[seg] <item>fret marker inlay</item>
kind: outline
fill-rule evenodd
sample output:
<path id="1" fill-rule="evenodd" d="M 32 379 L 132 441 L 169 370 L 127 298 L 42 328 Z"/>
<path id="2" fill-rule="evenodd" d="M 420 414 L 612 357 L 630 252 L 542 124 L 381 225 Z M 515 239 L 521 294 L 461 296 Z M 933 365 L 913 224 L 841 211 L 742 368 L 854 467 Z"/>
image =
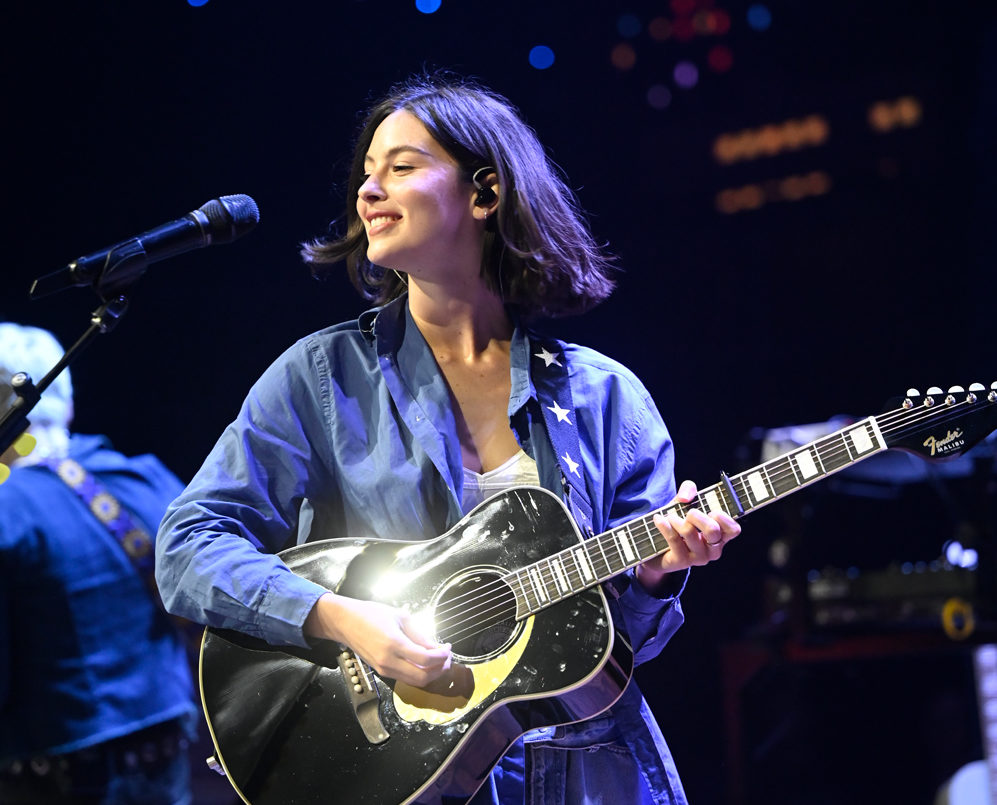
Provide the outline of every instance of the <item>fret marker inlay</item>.
<path id="1" fill-rule="evenodd" d="M 796 465 L 804 479 L 809 479 L 819 474 L 819 471 L 814 461 L 811 453 L 809 449 L 805 449 L 793 455 Z"/>
<path id="2" fill-rule="evenodd" d="M 710 513 L 723 510 L 723 505 L 719 496 L 716 490 L 710 490 L 705 497 L 706 505 L 707 503 L 706 513 Z"/>
<path id="3" fill-rule="evenodd" d="M 548 600 L 547 592 L 544 588 L 542 580 L 535 569 L 531 567 L 528 572 L 535 592 L 539 601 L 543 602 Z"/>
<path id="4" fill-rule="evenodd" d="M 559 559 L 555 558 L 550 562 L 555 574 L 558 586 L 562 593 L 569 591 L 569 586 L 567 580 L 563 571 L 561 563 Z"/>
<path id="5" fill-rule="evenodd" d="M 758 502 L 769 497 L 769 492 L 764 479 L 760 472 L 752 472 L 747 478 L 752 494 Z"/>
<path id="6" fill-rule="evenodd" d="M 862 454 L 873 448 L 873 443 L 864 427 L 860 427 L 849 431 L 852 442 L 858 454 Z"/>
<path id="7" fill-rule="evenodd" d="M 633 562 L 636 558 L 636 556 L 629 536 L 625 529 L 621 529 L 615 533 L 615 535 L 621 547 L 623 555 L 628 563 Z"/>
<path id="8" fill-rule="evenodd" d="M 595 578 L 590 564 L 583 548 L 576 548 L 574 551 L 575 560 L 579 567 L 584 578 L 590 581 Z"/>

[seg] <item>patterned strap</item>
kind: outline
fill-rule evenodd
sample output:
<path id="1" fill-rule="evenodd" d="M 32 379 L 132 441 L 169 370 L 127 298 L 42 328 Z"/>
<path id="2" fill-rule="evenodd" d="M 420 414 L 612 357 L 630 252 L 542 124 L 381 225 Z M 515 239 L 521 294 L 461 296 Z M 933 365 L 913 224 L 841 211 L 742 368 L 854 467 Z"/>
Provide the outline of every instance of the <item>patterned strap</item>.
<path id="1" fill-rule="evenodd" d="M 561 343 L 552 339 L 541 339 L 531 338 L 531 353 L 534 363 L 532 375 L 534 384 L 537 390 L 547 430 L 556 453 L 566 494 L 566 500 L 581 530 L 588 536 L 594 535 L 591 503 L 586 489 L 572 397 L 567 367 L 562 361 L 564 353 Z"/>
<path id="2" fill-rule="evenodd" d="M 49 459 L 44 463 L 81 498 L 91 512 L 109 531 L 143 575 L 151 574 L 154 569 L 153 539 L 150 535 L 103 485 L 74 459 Z"/>

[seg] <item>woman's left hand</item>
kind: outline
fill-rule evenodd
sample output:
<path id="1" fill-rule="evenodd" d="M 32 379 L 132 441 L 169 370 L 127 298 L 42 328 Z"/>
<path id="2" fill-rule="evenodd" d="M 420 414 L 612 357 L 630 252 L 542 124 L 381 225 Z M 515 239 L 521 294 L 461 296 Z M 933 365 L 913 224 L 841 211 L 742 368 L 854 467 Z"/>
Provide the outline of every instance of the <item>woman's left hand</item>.
<path id="1" fill-rule="evenodd" d="M 702 566 L 720 558 L 724 546 L 741 533 L 740 525 L 731 517 L 721 512 L 707 514 L 698 509 L 690 509 L 682 519 L 674 511 L 665 516 L 660 514 L 654 515 L 654 523 L 667 541 L 669 550 L 637 566 L 637 577 L 644 586 L 650 589 L 659 584 L 665 575 L 694 566 Z M 688 480 L 681 484 L 678 494 L 669 505 L 678 502 L 688 503 L 697 496 L 697 486 Z"/>

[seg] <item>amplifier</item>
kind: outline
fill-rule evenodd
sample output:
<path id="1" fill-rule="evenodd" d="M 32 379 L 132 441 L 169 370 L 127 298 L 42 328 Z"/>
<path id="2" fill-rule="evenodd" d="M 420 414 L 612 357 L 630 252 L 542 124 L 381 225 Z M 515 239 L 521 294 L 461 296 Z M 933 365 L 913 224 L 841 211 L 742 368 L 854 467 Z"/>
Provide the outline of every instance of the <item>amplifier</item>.
<path id="1" fill-rule="evenodd" d="M 939 561 L 928 563 L 910 563 L 893 566 L 881 571 L 862 571 L 836 568 L 810 572 L 807 582 L 808 621 L 813 629 L 842 629 L 865 630 L 904 629 L 943 630 L 952 639 L 966 639 L 989 620 L 992 608 L 982 594 L 979 570 L 954 566 Z"/>

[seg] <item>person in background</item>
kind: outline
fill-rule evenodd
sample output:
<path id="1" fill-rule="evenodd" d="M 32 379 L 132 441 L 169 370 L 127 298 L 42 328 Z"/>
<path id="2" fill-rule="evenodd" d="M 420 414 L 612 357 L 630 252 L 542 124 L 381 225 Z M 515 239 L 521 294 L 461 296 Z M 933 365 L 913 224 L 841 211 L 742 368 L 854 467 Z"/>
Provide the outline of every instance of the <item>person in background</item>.
<path id="1" fill-rule="evenodd" d="M 8 805 L 58 805 L 63 802 L 108 805 L 179 805 L 192 802 L 187 748 L 197 715 L 186 648 L 175 623 L 162 608 L 151 585 L 152 540 L 167 505 L 183 488 L 180 480 L 152 455 L 124 457 L 103 436 L 70 434 L 74 396 L 68 368 L 52 382 L 28 417 L 36 446 L 26 457 L 8 449 L 0 458 L 12 471 L 0 488 L 0 800 Z M 64 354 L 56 338 L 43 329 L 0 322 L 0 414 L 15 401 L 11 378 L 22 370 L 38 383 Z"/>
<path id="2" fill-rule="evenodd" d="M 672 440 L 647 390 L 626 367 L 590 349 L 549 338 L 531 326 L 543 319 L 582 313 L 607 297 L 613 288 L 609 258 L 595 242 L 573 197 L 534 134 L 507 100 L 472 80 L 435 74 L 402 82 L 368 112 L 356 144 L 349 180 L 344 231 L 304 245 L 304 257 L 318 268 L 344 260 L 356 288 L 374 307 L 353 321 L 306 336 L 276 360 L 252 388 L 236 420 L 227 428 L 195 477 L 164 518 L 157 544 L 157 578 L 170 611 L 202 623 L 242 631 L 275 645 L 308 646 L 314 637 L 345 644 L 383 676 L 422 688 L 449 671 L 454 650 L 404 612 L 384 604 L 338 594 L 291 572 L 275 553 L 294 542 L 306 516 L 315 535 L 417 540 L 441 535 L 491 494 L 516 485 L 541 486 L 566 501 L 582 534 L 600 533 L 664 506 L 677 497 Z M 684 803 L 684 792 L 666 743 L 633 680 L 606 712 L 577 724 L 533 730 L 512 746 L 472 800 L 476 803 Z M 624 571 L 606 584 L 615 626 L 628 636 L 639 663 L 653 659 L 684 620 L 679 597 L 691 566 L 713 562 L 741 529 L 729 514 L 690 509 L 685 516 L 655 514 L 653 529 L 663 552 Z M 664 309 L 659 328 L 649 329 L 643 348 L 674 340 Z M 696 487 L 687 481 L 677 495 L 690 502 Z"/>

